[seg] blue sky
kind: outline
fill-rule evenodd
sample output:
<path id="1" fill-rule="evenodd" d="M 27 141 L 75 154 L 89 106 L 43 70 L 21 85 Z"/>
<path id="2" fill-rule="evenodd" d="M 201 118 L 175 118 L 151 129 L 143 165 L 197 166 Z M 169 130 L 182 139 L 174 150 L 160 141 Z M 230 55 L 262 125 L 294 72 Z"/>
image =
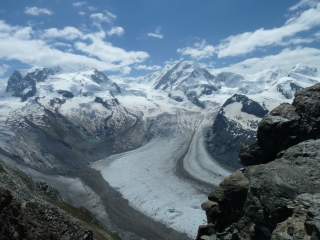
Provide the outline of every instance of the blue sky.
<path id="1" fill-rule="evenodd" d="M 46 67 L 61 64 L 71 65 L 84 64 L 101 70 L 110 75 L 140 76 L 161 68 L 166 64 L 184 60 L 195 60 L 210 68 L 246 73 L 254 73 L 267 67 L 278 66 L 287 70 L 299 62 L 316 67 L 320 67 L 320 0 L 272 0 L 268 1 L 246 0 L 176 0 L 118 0 L 100 1 L 96 0 L 84 1 L 58 0 L 1 0 L 0 5 L 0 78 L 7 78 L 14 69 L 27 68 L 35 66 Z"/>

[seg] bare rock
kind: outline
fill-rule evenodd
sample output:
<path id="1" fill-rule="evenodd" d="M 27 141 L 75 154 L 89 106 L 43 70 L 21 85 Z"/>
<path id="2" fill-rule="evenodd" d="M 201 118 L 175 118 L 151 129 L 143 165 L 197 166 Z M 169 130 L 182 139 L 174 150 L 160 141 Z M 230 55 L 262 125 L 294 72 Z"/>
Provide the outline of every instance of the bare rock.
<path id="1" fill-rule="evenodd" d="M 293 209 L 293 215 L 285 221 L 278 224 L 272 235 L 271 240 L 280 240 L 303 239 L 320 239 L 319 229 L 320 231 L 320 220 L 318 217 L 320 214 L 320 195 L 319 193 L 312 195 L 307 193 L 298 196 L 298 197 L 288 203 L 288 208 Z"/>

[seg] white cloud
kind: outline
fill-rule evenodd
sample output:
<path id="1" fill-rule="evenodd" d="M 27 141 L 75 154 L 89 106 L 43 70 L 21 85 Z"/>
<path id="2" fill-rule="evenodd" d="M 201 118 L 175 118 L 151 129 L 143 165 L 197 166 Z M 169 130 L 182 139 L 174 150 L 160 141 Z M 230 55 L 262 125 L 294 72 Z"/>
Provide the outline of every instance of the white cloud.
<path id="1" fill-rule="evenodd" d="M 77 2 L 76 2 L 72 4 L 72 5 L 76 7 L 80 7 L 86 4 L 86 2 L 84 1 L 79 2 L 81 1 Z"/>
<path id="2" fill-rule="evenodd" d="M 291 18 L 281 27 L 272 29 L 265 29 L 261 28 L 253 32 L 247 32 L 226 38 L 222 42 L 218 47 L 218 57 L 220 58 L 229 56 L 233 56 L 242 55 L 253 51 L 261 47 L 273 45 L 280 45 L 284 39 L 288 37 L 292 37 L 298 33 L 309 30 L 315 27 L 320 26 L 320 3 L 318 3 L 316 7 L 306 10 L 299 15 Z"/>
<path id="3" fill-rule="evenodd" d="M 161 39 L 163 38 L 163 35 L 161 33 L 161 29 L 159 26 L 155 31 L 154 33 L 148 33 L 147 36 Z"/>
<path id="4" fill-rule="evenodd" d="M 0 64 L 0 76 L 3 76 L 7 71 L 10 67 L 10 66 L 6 64 L 2 64 L 1 66 Z"/>
<path id="5" fill-rule="evenodd" d="M 73 45 L 61 42 L 56 42 L 52 45 L 55 46 L 60 47 L 64 47 L 71 48 L 72 46 Z"/>
<path id="6" fill-rule="evenodd" d="M 111 43 L 103 41 L 99 36 L 91 35 L 87 37 L 93 42 L 89 44 L 82 42 L 76 42 L 75 45 L 76 49 L 85 53 L 92 57 L 96 57 L 102 61 L 108 63 L 112 63 L 116 62 L 119 67 L 124 67 L 136 63 L 140 63 L 149 57 L 148 53 L 140 51 L 130 51 L 128 52 L 120 48 L 113 46 Z M 127 67 L 125 71 L 129 70 Z"/>
<path id="7" fill-rule="evenodd" d="M 318 33 L 317 31 L 314 35 L 315 37 L 320 39 L 320 30 Z"/>
<path id="8" fill-rule="evenodd" d="M 287 40 L 285 40 L 281 42 L 278 44 L 277 45 L 283 46 L 296 45 L 304 43 L 311 43 L 315 41 L 317 39 L 313 38 L 292 38 L 286 41 Z"/>
<path id="9" fill-rule="evenodd" d="M 81 11 L 79 11 L 79 15 L 83 15 L 82 16 L 86 14 L 85 12 Z"/>
<path id="10" fill-rule="evenodd" d="M 310 7 L 315 7 L 319 1 L 317 0 L 302 0 L 300 1 L 295 5 L 289 8 L 289 11 L 295 11 L 301 8 Z"/>
<path id="11" fill-rule="evenodd" d="M 107 35 L 102 31 L 88 34 L 81 33 L 77 28 L 67 27 L 61 30 L 55 29 L 48 29 L 44 31 L 49 39 L 43 37 L 39 38 L 42 32 L 36 32 L 30 27 L 11 26 L 0 19 L 0 61 L 5 63 L 5 61 L 16 60 L 31 66 L 52 66 L 58 64 L 73 65 L 84 64 L 88 66 L 96 68 L 103 71 L 120 71 L 127 75 L 131 70 L 130 65 L 139 64 L 149 57 L 148 53 L 140 51 L 128 51 L 114 46 L 102 39 Z M 55 44 L 62 46 L 60 42 L 52 42 L 56 37 L 67 39 L 71 39 L 78 35 L 81 37 L 75 44 L 76 49 L 86 54 L 76 54 L 59 50 L 55 48 Z M 69 31 L 76 33 L 71 37 L 66 35 Z M 68 51 L 72 51 L 70 48 Z"/>
<path id="12" fill-rule="evenodd" d="M 116 35 L 120 36 L 124 34 L 124 29 L 121 27 L 112 27 L 112 29 L 108 31 L 107 30 L 107 34 L 110 36 L 112 35 Z"/>
<path id="13" fill-rule="evenodd" d="M 135 65 L 134 68 L 138 70 L 153 70 L 153 71 L 161 69 L 161 66 L 157 65 L 148 66 L 146 65 Z"/>
<path id="14" fill-rule="evenodd" d="M 35 7 L 26 7 L 25 11 L 23 12 L 30 15 L 37 16 L 43 14 L 52 15 L 53 13 L 53 12 L 45 8 L 40 8 L 33 6 Z"/>
<path id="15" fill-rule="evenodd" d="M 289 70 L 298 63 L 303 63 L 310 66 L 316 67 L 320 67 L 320 49 L 305 47 L 306 48 L 298 47 L 293 49 L 287 48 L 282 51 L 278 54 L 274 55 L 271 55 L 259 58 L 253 58 L 247 59 L 243 61 L 229 66 L 219 70 L 228 71 L 243 73 L 256 73 L 259 71 L 270 67 L 277 66 L 285 70 Z"/>
<path id="16" fill-rule="evenodd" d="M 177 52 L 181 54 L 182 55 L 188 55 L 192 58 L 198 60 L 211 57 L 215 54 L 215 47 L 211 45 L 207 45 L 206 41 L 204 39 L 202 42 L 196 43 L 191 47 L 181 48 L 177 49 Z"/>
<path id="17" fill-rule="evenodd" d="M 163 37 L 163 35 L 162 34 L 148 33 L 147 36 L 151 37 L 158 38 L 162 39 Z"/>
<path id="18" fill-rule="evenodd" d="M 103 12 L 105 13 L 95 13 L 90 15 L 90 18 L 92 18 L 94 22 L 94 23 L 99 24 L 102 22 L 104 22 L 111 23 L 115 18 L 116 20 L 116 15 L 113 14 L 108 11 Z"/>
<path id="19" fill-rule="evenodd" d="M 96 11 L 98 9 L 96 7 L 88 6 L 88 9 L 91 11 Z"/>
<path id="20" fill-rule="evenodd" d="M 45 30 L 43 34 L 42 35 L 43 38 L 62 38 L 68 40 L 73 40 L 80 37 L 83 37 L 83 33 L 76 28 L 68 26 L 63 29 L 52 28 Z"/>

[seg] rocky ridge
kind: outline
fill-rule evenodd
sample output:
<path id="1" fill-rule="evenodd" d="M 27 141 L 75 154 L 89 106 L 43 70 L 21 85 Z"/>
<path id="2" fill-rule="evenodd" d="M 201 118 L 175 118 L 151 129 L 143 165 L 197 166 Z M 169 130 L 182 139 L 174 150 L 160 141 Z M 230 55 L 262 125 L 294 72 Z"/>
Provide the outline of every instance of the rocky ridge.
<path id="1" fill-rule="evenodd" d="M 29 176 L 7 163 L 0 159 L 0 239 L 53 239 L 75 239 L 79 240 L 104 239 L 121 239 L 115 234 L 107 232 L 103 226 L 98 222 L 88 210 L 82 207 L 78 208 L 71 205 L 64 201 L 57 190 L 43 182 L 34 182 Z"/>
<path id="2" fill-rule="evenodd" d="M 255 239 L 259 240 L 270 239 L 320 239 L 320 223 L 318 217 L 320 213 L 319 204 L 320 180 L 320 154 L 319 150 L 320 140 L 319 126 L 320 122 L 320 83 L 311 87 L 298 91 L 292 104 L 282 104 L 269 113 L 260 123 L 257 134 L 257 141 L 250 145 L 242 148 L 239 155 L 241 163 L 248 166 L 237 171 L 221 183 L 219 188 L 209 195 L 208 201 L 201 206 L 207 213 L 208 225 L 200 226 L 197 239 Z"/>
<path id="3" fill-rule="evenodd" d="M 207 149 L 214 157 L 217 160 L 222 164 L 236 169 L 242 166 L 233 159 L 237 159 L 239 149 L 244 145 L 255 141 L 255 135 L 258 125 L 261 120 L 268 112 L 268 110 L 257 102 L 244 95 L 235 94 L 225 102 L 219 111 L 212 126 L 208 132 L 206 137 Z"/>

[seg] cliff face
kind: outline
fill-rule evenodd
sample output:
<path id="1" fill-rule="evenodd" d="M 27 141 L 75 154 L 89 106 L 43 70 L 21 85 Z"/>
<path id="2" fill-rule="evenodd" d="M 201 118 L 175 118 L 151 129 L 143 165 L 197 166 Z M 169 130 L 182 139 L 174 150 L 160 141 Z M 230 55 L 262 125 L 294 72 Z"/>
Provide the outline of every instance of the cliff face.
<path id="1" fill-rule="evenodd" d="M 258 129 L 256 142 L 241 149 L 239 155 L 241 163 L 247 167 L 239 170 L 222 182 L 219 189 L 215 190 L 209 197 L 209 201 L 201 205 L 206 212 L 209 224 L 200 226 L 197 239 L 281 239 L 320 239 L 320 219 L 316 216 L 320 216 L 320 150 L 320 83 L 297 92 L 292 105 L 288 104 L 282 104 L 269 113 L 261 122 Z"/>
<path id="2" fill-rule="evenodd" d="M 219 163 L 232 168 L 235 170 L 242 167 L 237 161 L 239 149 L 246 144 L 254 142 L 257 128 L 259 123 L 268 112 L 268 110 L 257 102 L 244 95 L 235 94 L 225 102 L 218 113 L 212 126 L 206 137 L 207 149 Z"/>

